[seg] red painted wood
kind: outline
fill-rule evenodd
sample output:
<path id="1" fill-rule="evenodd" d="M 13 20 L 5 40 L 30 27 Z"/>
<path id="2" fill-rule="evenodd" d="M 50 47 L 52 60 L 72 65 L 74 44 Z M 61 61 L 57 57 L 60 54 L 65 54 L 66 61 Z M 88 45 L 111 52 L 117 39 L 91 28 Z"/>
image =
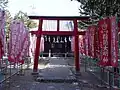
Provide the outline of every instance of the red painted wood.
<path id="1" fill-rule="evenodd" d="M 73 19 L 82 20 L 88 20 L 90 18 L 87 16 L 27 16 L 31 19 L 37 19 L 50 20 L 75 20 Z"/>
<path id="2" fill-rule="evenodd" d="M 74 30 L 75 42 L 75 48 L 74 52 L 75 56 L 75 67 L 76 71 L 79 71 L 80 70 L 79 59 L 79 45 L 78 41 L 79 39 L 78 30 L 77 19 L 75 19 L 74 22 Z"/>
<path id="3" fill-rule="evenodd" d="M 57 21 L 57 31 L 59 31 L 59 23 L 60 23 L 58 19 Z"/>
<path id="4" fill-rule="evenodd" d="M 45 35 L 67 35 L 72 36 L 74 34 L 71 30 L 71 32 L 65 31 L 58 31 L 60 32 L 56 31 L 42 31 L 42 34 Z"/>
<path id="5" fill-rule="evenodd" d="M 85 35 L 86 31 L 80 31 L 76 33 L 79 35 Z"/>
<path id="6" fill-rule="evenodd" d="M 75 66 L 76 71 L 79 71 L 80 70 L 79 61 L 79 42 L 78 44 L 79 35 L 85 35 L 85 31 L 78 32 L 78 29 L 77 20 L 88 20 L 89 18 L 90 17 L 78 16 L 29 16 L 30 19 L 41 19 L 41 23 L 39 23 L 39 27 L 38 31 L 30 31 L 30 33 L 35 34 L 37 35 L 37 39 L 36 46 L 35 55 L 34 66 L 33 71 L 35 71 L 35 73 L 38 69 L 38 64 L 39 52 L 40 54 L 39 50 L 40 46 L 41 35 L 64 35 L 75 36 L 75 64 L 76 68 Z M 42 31 L 42 24 L 43 20 L 57 20 L 57 31 Z M 74 22 L 74 31 L 59 31 L 59 21 L 61 20 L 73 20 Z"/>
<path id="7" fill-rule="evenodd" d="M 38 61 L 40 53 L 40 46 L 41 36 L 42 28 L 42 24 L 43 20 L 39 20 L 39 34 L 38 31 L 36 35 L 37 37 L 36 45 L 35 56 L 33 70 L 33 72 L 37 72 L 38 70 Z"/>
<path id="8" fill-rule="evenodd" d="M 35 34 L 37 34 L 38 31 L 29 31 L 32 35 Z"/>
<path id="9" fill-rule="evenodd" d="M 58 31 L 60 32 L 56 31 L 42 31 L 41 34 L 44 35 L 71 35 L 69 36 L 73 35 L 72 36 L 74 35 L 74 31 Z M 81 31 L 76 33 L 78 34 L 76 35 L 85 35 L 85 32 L 87 31 Z M 30 33 L 35 34 L 39 34 L 39 32 L 37 31 L 30 31 Z"/>

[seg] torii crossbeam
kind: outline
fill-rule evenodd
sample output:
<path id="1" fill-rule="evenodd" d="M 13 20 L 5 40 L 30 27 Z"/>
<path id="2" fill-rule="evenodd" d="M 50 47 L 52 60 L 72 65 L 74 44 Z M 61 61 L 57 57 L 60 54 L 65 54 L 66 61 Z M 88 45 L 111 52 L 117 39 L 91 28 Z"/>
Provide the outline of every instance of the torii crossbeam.
<path id="1" fill-rule="evenodd" d="M 79 59 L 79 45 L 78 41 L 79 35 L 84 35 L 85 33 L 85 31 L 80 31 L 79 33 L 78 29 L 77 20 L 88 20 L 89 18 L 90 17 L 78 16 L 29 16 L 30 19 L 35 19 L 39 20 L 39 24 L 38 31 L 31 31 L 32 34 L 36 34 L 37 38 L 36 46 L 35 55 L 34 63 L 33 72 L 37 72 L 38 70 L 38 60 L 40 52 L 39 53 L 40 47 L 41 34 L 42 35 L 65 35 L 74 36 L 75 38 L 75 46 L 74 50 L 75 60 L 75 67 L 76 71 L 79 71 L 80 70 Z M 57 20 L 57 31 L 42 31 L 42 26 L 43 20 Z M 61 20 L 72 20 L 74 24 L 74 30 L 72 31 L 60 31 L 59 28 L 59 21 Z"/>

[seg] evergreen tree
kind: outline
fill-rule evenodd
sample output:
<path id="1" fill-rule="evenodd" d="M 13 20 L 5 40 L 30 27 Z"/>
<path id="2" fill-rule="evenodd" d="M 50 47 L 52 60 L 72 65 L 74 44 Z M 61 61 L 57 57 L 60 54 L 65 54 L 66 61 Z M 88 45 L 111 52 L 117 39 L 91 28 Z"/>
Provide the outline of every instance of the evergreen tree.
<path id="1" fill-rule="evenodd" d="M 96 23 L 99 19 L 105 17 L 114 15 L 113 16 L 115 15 L 119 17 L 120 17 L 120 1 L 118 0 L 76 0 L 80 3 L 81 3 L 79 10 L 80 10 L 80 15 L 83 16 L 87 16 L 85 15 L 90 16 L 90 18 L 89 22 L 81 22 L 79 23 L 83 23 L 85 27 L 86 24 L 96 24 Z"/>
<path id="2" fill-rule="evenodd" d="M 80 14 L 83 15 L 89 15 L 95 17 L 104 17 L 114 15 L 120 16 L 120 1 L 118 0 L 77 0 L 81 3 L 80 7 L 79 11 L 80 9 Z"/>
<path id="3" fill-rule="evenodd" d="M 0 8 L 5 9 L 3 8 L 7 7 L 8 0 L 0 0 Z"/>

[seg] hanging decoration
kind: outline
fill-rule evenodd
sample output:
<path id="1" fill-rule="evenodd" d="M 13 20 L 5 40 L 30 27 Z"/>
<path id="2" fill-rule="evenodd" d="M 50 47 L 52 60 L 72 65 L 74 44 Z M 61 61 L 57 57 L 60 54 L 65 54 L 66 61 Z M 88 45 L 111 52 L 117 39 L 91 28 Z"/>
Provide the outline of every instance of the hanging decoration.
<path id="1" fill-rule="evenodd" d="M 44 50 L 44 39 L 42 35 L 41 37 L 40 48 L 40 52 L 43 52 Z"/>
<path id="2" fill-rule="evenodd" d="M 61 36 L 60 41 L 62 44 L 63 42 L 62 37 Z"/>

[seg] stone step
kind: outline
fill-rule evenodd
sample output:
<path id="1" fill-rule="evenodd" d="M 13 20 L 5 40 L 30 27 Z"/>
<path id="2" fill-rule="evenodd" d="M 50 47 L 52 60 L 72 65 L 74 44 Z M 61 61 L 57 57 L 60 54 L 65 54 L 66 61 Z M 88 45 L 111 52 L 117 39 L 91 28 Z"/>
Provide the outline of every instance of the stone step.
<path id="1" fill-rule="evenodd" d="M 48 83 L 70 83 L 77 82 L 77 80 L 75 79 L 56 79 L 58 78 L 52 79 L 47 79 L 40 77 L 36 79 L 37 82 Z"/>

